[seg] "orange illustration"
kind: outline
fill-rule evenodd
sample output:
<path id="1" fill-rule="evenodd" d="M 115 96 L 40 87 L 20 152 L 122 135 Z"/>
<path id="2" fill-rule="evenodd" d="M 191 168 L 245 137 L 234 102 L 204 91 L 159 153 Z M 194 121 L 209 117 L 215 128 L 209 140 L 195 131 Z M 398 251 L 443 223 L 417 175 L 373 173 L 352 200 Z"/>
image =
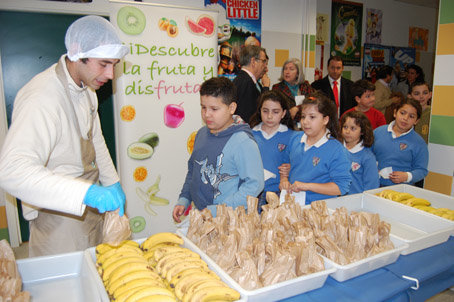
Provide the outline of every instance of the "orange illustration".
<path id="1" fill-rule="evenodd" d="M 121 119 L 124 121 L 131 121 L 135 118 L 136 112 L 134 106 L 130 105 L 126 105 L 121 108 L 120 113 Z"/>
<path id="2" fill-rule="evenodd" d="M 194 145 L 195 138 L 197 133 L 197 131 L 195 131 L 191 133 L 187 140 L 187 150 L 189 154 L 192 154 L 193 149 Z"/>
<path id="3" fill-rule="evenodd" d="M 146 168 L 142 166 L 138 167 L 134 170 L 133 177 L 136 182 L 141 182 L 145 180 L 147 176 L 147 172 L 148 173 Z"/>

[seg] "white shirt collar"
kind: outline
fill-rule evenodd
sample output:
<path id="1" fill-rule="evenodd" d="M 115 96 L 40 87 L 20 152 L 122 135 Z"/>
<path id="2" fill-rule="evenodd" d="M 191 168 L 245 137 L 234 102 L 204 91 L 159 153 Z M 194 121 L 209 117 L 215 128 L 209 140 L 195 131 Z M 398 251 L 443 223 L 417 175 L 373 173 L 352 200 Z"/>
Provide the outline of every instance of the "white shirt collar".
<path id="1" fill-rule="evenodd" d="M 385 87 L 389 87 L 389 84 L 382 79 L 377 80 L 382 83 Z"/>
<path id="2" fill-rule="evenodd" d="M 280 124 L 277 130 L 274 132 L 270 134 L 269 134 L 262 130 L 262 126 L 263 122 L 259 123 L 261 124 L 256 125 L 253 129 L 255 131 L 261 131 L 262 134 L 264 138 L 268 140 L 272 138 L 277 132 L 284 132 L 288 131 L 288 127 L 286 125 Z"/>
<path id="3" fill-rule="evenodd" d="M 321 139 L 314 144 L 310 146 L 307 145 L 307 135 L 304 133 L 302 137 L 300 142 L 303 143 L 304 143 L 304 151 L 306 151 L 310 149 L 312 147 L 317 147 L 317 148 L 321 146 L 328 141 L 328 137 L 330 133 L 330 132 L 327 128 L 325 132 L 325 133 L 321 138 Z"/>
<path id="4" fill-rule="evenodd" d="M 329 82 L 330 80 L 330 85 L 333 86 L 333 82 L 336 81 L 337 81 L 338 88 L 339 86 L 340 88 L 341 81 L 341 77 L 340 77 L 336 80 L 335 80 L 329 76 L 328 75 Z"/>
<path id="5" fill-rule="evenodd" d="M 252 79 L 254 83 L 254 85 L 257 81 L 256 77 L 247 69 L 243 67 L 242 70 L 246 72 Z"/>
<path id="6" fill-rule="evenodd" d="M 395 120 L 391 122 L 388 126 L 387 131 L 390 132 L 391 132 L 392 136 L 393 139 L 397 138 L 397 136 L 393 129 L 394 123 L 395 125 Z M 413 126 L 411 129 L 406 132 L 401 134 L 400 136 L 403 136 L 411 132 L 413 128 Z"/>
<path id="7" fill-rule="evenodd" d="M 362 150 L 364 149 L 363 142 L 364 141 L 361 141 L 352 148 L 350 149 L 346 149 L 351 153 L 357 153 Z M 344 147 L 346 147 L 346 143 L 344 141 Z"/>

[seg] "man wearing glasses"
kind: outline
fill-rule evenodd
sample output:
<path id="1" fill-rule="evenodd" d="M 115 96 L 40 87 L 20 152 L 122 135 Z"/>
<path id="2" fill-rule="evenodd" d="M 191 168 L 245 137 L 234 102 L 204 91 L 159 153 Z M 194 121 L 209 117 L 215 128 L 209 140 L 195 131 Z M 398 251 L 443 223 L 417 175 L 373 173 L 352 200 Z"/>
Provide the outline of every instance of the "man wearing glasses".
<path id="1" fill-rule="evenodd" d="M 240 116 L 245 122 L 249 122 L 250 118 L 257 109 L 257 100 L 262 92 L 269 90 L 270 80 L 266 74 L 268 70 L 268 57 L 265 49 L 259 46 L 250 45 L 242 48 L 240 55 L 240 62 L 242 69 L 238 72 L 236 77 L 233 81 L 236 88 L 236 96 L 237 108 L 235 114 Z"/>

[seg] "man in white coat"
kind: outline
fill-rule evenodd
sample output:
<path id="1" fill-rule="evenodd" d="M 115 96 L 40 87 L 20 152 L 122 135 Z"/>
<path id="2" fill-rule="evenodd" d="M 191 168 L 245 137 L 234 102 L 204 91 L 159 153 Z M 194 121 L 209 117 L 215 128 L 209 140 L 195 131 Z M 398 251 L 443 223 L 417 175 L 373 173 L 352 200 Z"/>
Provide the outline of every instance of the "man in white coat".
<path id="1" fill-rule="evenodd" d="M 98 101 L 95 91 L 114 77 L 114 67 L 128 52 L 128 48 L 123 45 L 111 23 L 99 16 L 86 16 L 77 20 L 68 28 L 65 38 L 67 53 L 61 56 L 58 62 L 36 76 L 19 91 L 15 99 L 11 125 L 4 143 L 0 157 L 0 186 L 8 192 L 22 200 L 24 216 L 30 223 L 29 257 L 82 250 L 101 242 L 103 218 L 101 212 L 118 210 L 121 216 L 124 212 L 125 196 L 119 182 L 119 178 L 109 154 L 101 129 L 98 113 Z"/>

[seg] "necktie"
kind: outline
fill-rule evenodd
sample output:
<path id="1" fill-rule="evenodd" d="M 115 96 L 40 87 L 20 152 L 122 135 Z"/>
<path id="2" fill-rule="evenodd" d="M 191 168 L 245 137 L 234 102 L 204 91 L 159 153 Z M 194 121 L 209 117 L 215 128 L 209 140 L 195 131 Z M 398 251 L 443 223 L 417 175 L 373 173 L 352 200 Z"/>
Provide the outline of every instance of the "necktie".
<path id="1" fill-rule="evenodd" d="M 333 84 L 333 92 L 337 108 L 338 106 L 339 108 L 339 94 L 338 92 L 337 81 L 334 81 Z"/>
<path id="2" fill-rule="evenodd" d="M 256 85 L 256 86 L 259 92 L 261 92 L 261 88 L 259 83 L 257 80 Z"/>

